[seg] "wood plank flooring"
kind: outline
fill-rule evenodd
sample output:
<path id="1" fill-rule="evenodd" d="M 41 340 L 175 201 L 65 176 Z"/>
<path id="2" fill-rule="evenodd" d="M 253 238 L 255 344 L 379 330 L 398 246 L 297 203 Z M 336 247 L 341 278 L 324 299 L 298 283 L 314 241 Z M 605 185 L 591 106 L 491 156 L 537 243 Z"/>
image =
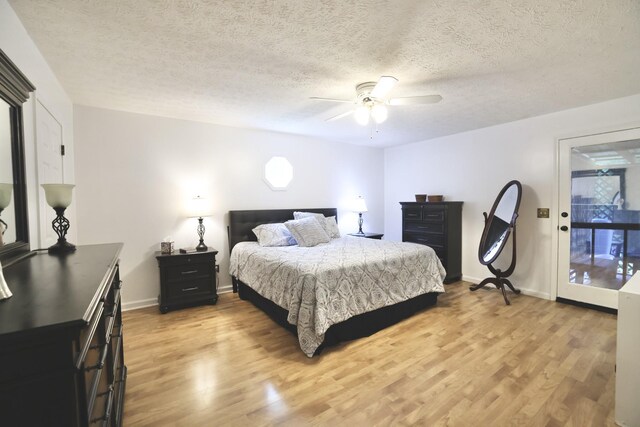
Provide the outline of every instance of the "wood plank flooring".
<path id="1" fill-rule="evenodd" d="M 613 426 L 616 334 L 616 316 L 526 296 L 509 294 L 512 306 L 505 305 L 499 291 L 483 289 L 471 294 L 468 283 L 460 282 L 446 286 L 447 293 L 439 298 L 437 305 L 374 335 L 325 350 L 319 357 L 307 358 L 299 348 L 296 339 L 248 302 L 239 300 L 236 294 L 222 294 L 217 305 L 191 308 L 160 315 L 156 307 L 124 313 L 125 360 L 129 370 L 125 404 L 124 426 L 178 425 L 182 426 L 341 425 L 412 425 L 491 426 L 514 425 L 551 426 Z"/>

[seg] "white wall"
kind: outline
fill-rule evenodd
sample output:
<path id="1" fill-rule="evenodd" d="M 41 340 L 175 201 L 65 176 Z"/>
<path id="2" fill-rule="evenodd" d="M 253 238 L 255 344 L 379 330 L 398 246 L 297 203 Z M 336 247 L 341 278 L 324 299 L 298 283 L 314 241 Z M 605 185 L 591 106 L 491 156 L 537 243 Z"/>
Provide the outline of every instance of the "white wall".
<path id="1" fill-rule="evenodd" d="M 341 232 L 357 232 L 357 214 L 348 211 L 349 202 L 357 195 L 364 195 L 370 212 L 364 215 L 366 230 L 383 231 L 383 173 L 384 155 L 382 149 L 342 144 L 271 132 L 242 129 L 86 107 L 75 106 L 77 209 L 80 244 L 111 242 L 125 242 L 121 263 L 124 285 L 123 295 L 126 309 L 154 303 L 159 290 L 159 274 L 154 254 L 164 236 L 172 236 L 177 247 L 193 247 L 197 242 L 195 219 L 185 218 L 184 210 L 185 202 L 198 192 L 212 201 L 214 216 L 205 220 L 205 242 L 219 250 L 221 288 L 229 286 L 227 232 L 228 210 L 244 209 L 337 207 Z M 264 164 L 274 155 L 287 157 L 294 167 L 294 177 L 287 191 L 272 191 L 263 180 Z"/>
<path id="2" fill-rule="evenodd" d="M 41 190 L 37 184 L 36 133 L 36 102 L 40 102 L 52 113 L 61 124 L 63 129 L 63 141 L 68 152 L 65 159 L 64 178 L 65 182 L 73 183 L 75 179 L 73 164 L 73 107 L 70 99 L 13 10 L 5 0 L 0 0 L 0 47 L 37 89 L 23 106 L 25 141 L 26 173 L 28 200 L 30 241 L 32 249 L 37 248 L 39 239 L 38 202 L 38 195 Z M 77 230 L 74 226 L 75 220 L 75 207 L 73 203 L 66 213 L 72 224 L 68 237 L 70 241 L 75 241 Z"/>
<path id="3" fill-rule="evenodd" d="M 556 165 L 556 140 L 560 137 L 583 135 L 640 122 L 640 94 L 607 102 L 408 145 L 385 149 L 385 237 L 391 240 L 401 240 L 401 211 L 398 202 L 414 200 L 415 193 L 444 194 L 446 200 L 463 200 L 463 241 L 462 268 L 464 277 L 471 281 L 478 281 L 489 275 L 489 271 L 477 261 L 478 244 L 484 225 L 482 211 L 489 211 L 500 189 L 510 180 L 519 179 L 523 185 L 523 194 L 517 226 L 518 250 L 518 263 L 511 282 L 527 293 L 547 298 L 555 295 L 556 280 L 551 274 L 554 264 L 552 243 L 554 230 L 554 219 L 536 219 L 536 207 L 556 208 L 554 200 Z M 500 261 L 508 263 L 509 259 L 501 255 Z M 558 212 L 551 210 L 551 217 L 557 216 Z"/>

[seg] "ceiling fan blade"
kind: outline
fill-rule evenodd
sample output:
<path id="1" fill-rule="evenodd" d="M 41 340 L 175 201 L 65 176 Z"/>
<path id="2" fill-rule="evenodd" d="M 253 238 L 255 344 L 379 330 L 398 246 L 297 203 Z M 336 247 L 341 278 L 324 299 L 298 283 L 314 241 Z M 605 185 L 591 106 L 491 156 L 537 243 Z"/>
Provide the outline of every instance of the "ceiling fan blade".
<path id="1" fill-rule="evenodd" d="M 350 103 L 354 103 L 354 101 L 353 100 L 335 99 L 331 98 L 315 97 L 311 97 L 308 99 L 316 100 L 327 101 L 331 102 Z"/>
<path id="2" fill-rule="evenodd" d="M 350 111 L 343 113 L 337 115 L 329 118 L 324 121 L 329 122 L 337 120 L 350 115 L 354 113 L 354 110 L 350 110 Z"/>
<path id="3" fill-rule="evenodd" d="M 379 80 L 376 85 L 371 92 L 370 96 L 374 98 L 385 98 L 398 81 L 395 77 L 389 76 L 382 76 Z"/>
<path id="4" fill-rule="evenodd" d="M 389 101 L 389 105 L 413 105 L 428 104 L 432 104 L 440 102 L 443 98 L 439 95 L 430 95 L 426 96 L 421 96 L 405 97 L 390 99 Z"/>

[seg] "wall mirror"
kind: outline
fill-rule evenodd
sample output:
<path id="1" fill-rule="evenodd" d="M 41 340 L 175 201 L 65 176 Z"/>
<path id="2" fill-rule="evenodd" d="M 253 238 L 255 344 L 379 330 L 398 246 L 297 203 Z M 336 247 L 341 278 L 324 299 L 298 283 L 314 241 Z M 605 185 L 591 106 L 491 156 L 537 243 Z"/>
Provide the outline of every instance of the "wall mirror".
<path id="1" fill-rule="evenodd" d="M 25 172 L 23 118 L 22 106 L 35 88 L 8 57 L 0 49 L 0 224 L 0 230 L 2 237 L 0 244 L 0 261 L 4 267 L 29 253 L 29 244 L 27 198 Z"/>
<path id="2" fill-rule="evenodd" d="M 505 285 L 516 293 L 520 293 L 507 278 L 514 272 L 516 261 L 516 239 L 515 226 L 522 193 L 522 187 L 519 181 L 513 180 L 506 184 L 498 195 L 489 214 L 484 211 L 485 225 L 479 247 L 478 257 L 481 264 L 486 265 L 495 277 L 488 277 L 479 284 L 469 287 L 473 291 L 479 289 L 490 283 L 494 285 L 501 290 L 506 304 L 510 304 L 505 291 Z M 498 257 L 505 247 L 510 235 L 512 235 L 512 255 L 510 267 L 503 271 L 491 265 Z"/>

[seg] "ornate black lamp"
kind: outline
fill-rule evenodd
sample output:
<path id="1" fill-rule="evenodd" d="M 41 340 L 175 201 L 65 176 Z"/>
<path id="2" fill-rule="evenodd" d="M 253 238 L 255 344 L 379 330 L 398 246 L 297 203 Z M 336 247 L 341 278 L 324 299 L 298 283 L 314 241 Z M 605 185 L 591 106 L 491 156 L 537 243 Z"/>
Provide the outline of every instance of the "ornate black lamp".
<path id="1" fill-rule="evenodd" d="M 192 200 L 189 217 L 197 218 L 198 220 L 197 233 L 199 238 L 199 242 L 195 249 L 199 252 L 208 250 L 208 246 L 204 243 L 204 239 L 205 229 L 203 222 L 203 218 L 207 216 L 211 216 L 211 213 L 207 203 L 207 200 L 200 196 L 195 196 Z"/>
<path id="2" fill-rule="evenodd" d="M 52 222 L 52 227 L 58 236 L 58 242 L 47 249 L 50 254 L 63 254 L 72 252 L 76 250 L 76 246 L 66 241 L 66 234 L 70 227 L 70 223 L 68 219 L 63 216 L 66 209 L 70 204 L 72 200 L 72 191 L 75 185 L 69 184 L 42 184 L 45 194 L 47 203 L 54 209 L 57 215 Z"/>
<path id="3" fill-rule="evenodd" d="M 362 196 L 358 196 L 358 197 L 354 202 L 352 209 L 352 211 L 356 212 L 360 215 L 359 216 L 358 222 L 359 226 L 358 234 L 364 235 L 362 228 L 363 223 L 363 219 L 362 215 L 363 213 L 368 211 L 364 198 Z"/>

